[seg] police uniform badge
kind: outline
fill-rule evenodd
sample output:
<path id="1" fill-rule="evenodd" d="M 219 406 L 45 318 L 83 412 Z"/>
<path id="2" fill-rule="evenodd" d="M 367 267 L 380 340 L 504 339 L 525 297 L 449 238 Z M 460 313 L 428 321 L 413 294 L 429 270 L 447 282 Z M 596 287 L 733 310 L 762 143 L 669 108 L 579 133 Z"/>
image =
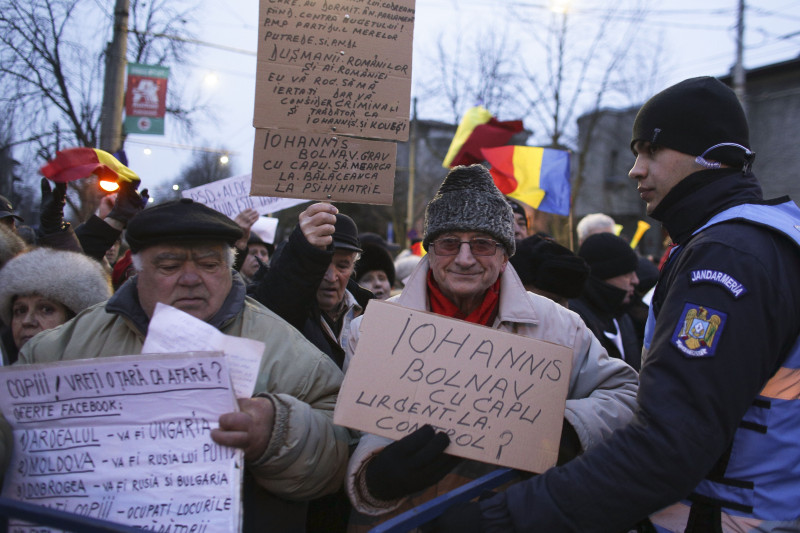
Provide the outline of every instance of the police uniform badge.
<path id="1" fill-rule="evenodd" d="M 690 303 L 686 303 L 680 319 L 677 325 L 671 341 L 686 357 L 712 357 L 715 352 L 726 321 L 727 315 L 722 312 L 706 307 Z"/>

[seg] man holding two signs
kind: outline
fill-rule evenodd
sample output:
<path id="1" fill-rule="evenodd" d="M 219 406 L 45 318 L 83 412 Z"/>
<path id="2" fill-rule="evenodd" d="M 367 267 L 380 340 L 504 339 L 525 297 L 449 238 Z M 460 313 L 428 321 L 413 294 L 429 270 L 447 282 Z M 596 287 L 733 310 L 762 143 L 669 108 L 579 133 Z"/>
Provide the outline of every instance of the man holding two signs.
<path id="1" fill-rule="evenodd" d="M 622 361 L 609 358 L 598 342 L 577 315 L 545 298 L 526 292 L 508 259 L 515 251 L 513 210 L 496 187 L 487 169 L 480 165 L 452 169 L 427 207 L 423 244 L 429 252 L 412 275 L 396 303 L 411 309 L 424 310 L 570 348 L 572 361 L 558 462 L 564 462 L 600 442 L 632 418 L 637 388 L 637 374 Z M 361 513 L 387 519 L 390 514 L 421 503 L 492 469 L 491 465 L 465 459 L 450 473 L 456 461 L 443 453 L 449 442 L 447 435 L 425 426 L 393 444 L 386 438 L 365 434 L 351 459 L 346 480 L 347 489 L 355 507 Z M 360 318 L 354 322 L 347 357 L 352 357 L 358 342 Z M 371 518 L 361 516 L 359 522 L 369 522 Z"/>
<path id="2" fill-rule="evenodd" d="M 243 449 L 246 467 L 243 497 L 244 531 L 296 531 L 304 529 L 307 500 L 338 490 L 344 471 L 350 437 L 346 429 L 333 426 L 332 411 L 343 375 L 333 362 L 282 319 L 247 296 L 240 275 L 232 269 L 234 243 L 243 236 L 241 228 L 228 217 L 188 198 L 148 208 L 131 219 L 126 235 L 138 275 L 128 280 L 108 301 L 91 307 L 68 323 L 37 336 L 25 345 L 19 360 L 26 364 L 140 353 L 157 303 L 170 305 L 212 325 L 225 334 L 262 341 L 265 346 L 252 398 L 239 399 L 239 411 L 223 414 L 210 436 L 217 444 Z"/>

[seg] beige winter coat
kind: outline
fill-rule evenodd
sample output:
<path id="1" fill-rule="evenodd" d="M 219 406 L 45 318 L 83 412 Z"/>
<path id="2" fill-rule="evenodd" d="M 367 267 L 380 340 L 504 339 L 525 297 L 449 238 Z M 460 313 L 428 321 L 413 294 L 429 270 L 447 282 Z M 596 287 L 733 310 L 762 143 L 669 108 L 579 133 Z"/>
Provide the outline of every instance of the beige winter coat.
<path id="1" fill-rule="evenodd" d="M 610 358 L 579 316 L 546 298 L 527 292 L 510 263 L 501 277 L 498 315 L 493 325 L 495 329 L 546 341 L 569 347 L 573 350 L 573 362 L 564 417 L 574 427 L 584 450 L 594 446 L 631 420 L 636 403 L 638 376 L 632 368 L 621 360 Z M 494 467 L 473 461 L 465 461 L 435 487 L 410 497 L 390 502 L 379 501 L 368 494 L 363 477 L 366 462 L 391 441 L 385 438 L 365 433 L 350 460 L 345 482 L 347 490 L 356 510 L 367 515 L 380 515 L 413 507 L 490 471 Z M 409 308 L 430 311 L 426 281 L 429 269 L 428 259 L 424 257 L 411 276 L 401 295 L 390 300 Z M 353 322 L 347 353 L 349 361 L 358 343 L 360 318 Z M 368 521 L 360 517 L 361 526 Z M 381 516 L 381 522 L 392 515 Z M 353 522 L 351 530 L 358 526 Z"/>

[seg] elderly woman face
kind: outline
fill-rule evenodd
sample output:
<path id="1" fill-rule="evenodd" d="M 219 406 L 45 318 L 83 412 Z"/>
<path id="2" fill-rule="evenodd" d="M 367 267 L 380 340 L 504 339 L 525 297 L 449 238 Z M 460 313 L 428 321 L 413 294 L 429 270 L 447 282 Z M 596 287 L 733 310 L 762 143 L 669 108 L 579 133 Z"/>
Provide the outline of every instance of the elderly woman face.
<path id="1" fill-rule="evenodd" d="M 17 348 L 21 348 L 30 338 L 42 331 L 53 328 L 66 322 L 68 317 L 68 309 L 60 303 L 35 294 L 21 295 L 15 297 L 12 304 L 12 319 L 11 326 L 13 339 Z"/>
<path id="2" fill-rule="evenodd" d="M 358 284 L 372 292 L 377 299 L 384 300 L 388 299 L 391 295 L 391 286 L 388 278 L 385 272 L 381 270 L 374 270 L 364 273 L 358 280 Z"/>

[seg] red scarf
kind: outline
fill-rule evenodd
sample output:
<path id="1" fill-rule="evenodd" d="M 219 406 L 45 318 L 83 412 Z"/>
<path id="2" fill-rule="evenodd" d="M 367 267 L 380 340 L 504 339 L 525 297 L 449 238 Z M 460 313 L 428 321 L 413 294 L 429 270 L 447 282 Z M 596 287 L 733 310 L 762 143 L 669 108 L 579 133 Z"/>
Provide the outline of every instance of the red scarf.
<path id="1" fill-rule="evenodd" d="M 464 315 L 455 304 L 450 301 L 441 291 L 438 285 L 434 279 L 430 270 L 427 277 L 427 283 L 430 305 L 433 312 L 440 315 L 464 320 L 468 322 L 490 326 L 492 325 L 497 315 L 498 310 L 499 296 L 500 278 L 487 290 L 480 306 L 468 315 Z"/>

